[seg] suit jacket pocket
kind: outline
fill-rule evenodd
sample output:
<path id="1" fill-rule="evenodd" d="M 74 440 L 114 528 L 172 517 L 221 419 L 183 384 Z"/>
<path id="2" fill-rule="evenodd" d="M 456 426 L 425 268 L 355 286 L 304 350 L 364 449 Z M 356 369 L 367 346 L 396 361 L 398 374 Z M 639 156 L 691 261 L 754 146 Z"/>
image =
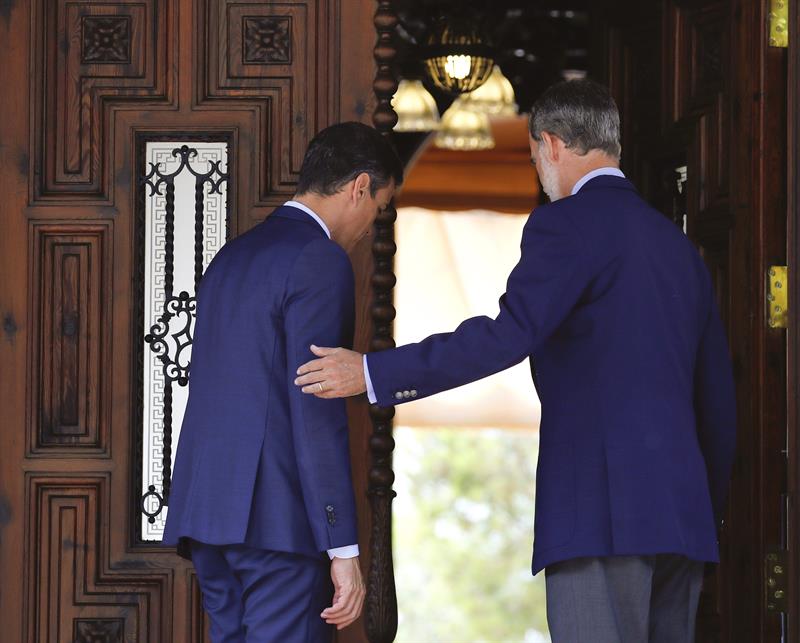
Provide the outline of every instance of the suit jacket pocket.
<path id="1" fill-rule="evenodd" d="M 540 446 L 536 478 L 535 539 L 535 547 L 539 552 L 568 544 L 574 538 L 576 523 L 576 488 L 574 455 L 572 443 Z"/>

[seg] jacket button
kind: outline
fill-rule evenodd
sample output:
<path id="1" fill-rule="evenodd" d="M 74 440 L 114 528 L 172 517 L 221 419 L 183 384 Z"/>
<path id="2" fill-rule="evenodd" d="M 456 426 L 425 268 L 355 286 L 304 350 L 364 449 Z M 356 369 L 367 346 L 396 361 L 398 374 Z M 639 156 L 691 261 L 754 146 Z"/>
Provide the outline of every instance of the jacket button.
<path id="1" fill-rule="evenodd" d="M 415 398 L 419 395 L 418 394 L 417 390 L 412 390 L 411 393 L 411 397 L 413 398 Z"/>
<path id="2" fill-rule="evenodd" d="M 403 396 L 405 399 L 409 399 L 411 396 L 411 395 L 410 391 L 405 391 L 403 392 Z"/>
<path id="3" fill-rule="evenodd" d="M 395 393 L 395 398 L 399 400 L 403 399 L 403 393 L 399 391 Z"/>

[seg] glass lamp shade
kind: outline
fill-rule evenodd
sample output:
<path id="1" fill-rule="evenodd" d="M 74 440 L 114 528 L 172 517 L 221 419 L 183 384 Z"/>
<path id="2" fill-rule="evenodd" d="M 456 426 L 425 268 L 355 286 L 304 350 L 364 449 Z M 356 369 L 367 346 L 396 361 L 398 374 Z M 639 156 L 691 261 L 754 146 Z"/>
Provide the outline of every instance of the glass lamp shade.
<path id="1" fill-rule="evenodd" d="M 438 88 L 454 94 L 461 94 L 473 91 L 487 81 L 494 65 L 489 49 L 474 31 L 459 32 L 446 26 L 438 33 L 433 35 L 426 50 L 425 63 L 428 74 Z"/>
<path id="2" fill-rule="evenodd" d="M 494 116 L 515 116 L 518 112 L 513 86 L 496 64 L 488 80 L 477 89 L 463 96 L 464 108 Z"/>
<path id="3" fill-rule="evenodd" d="M 585 70 L 571 69 L 564 69 L 561 73 L 563 79 L 568 81 L 575 80 L 581 80 L 587 78 L 587 73 Z"/>
<path id="4" fill-rule="evenodd" d="M 397 91 L 392 99 L 392 105 L 398 116 L 398 121 L 393 129 L 399 132 L 420 132 L 438 130 L 440 123 L 440 118 L 434 98 L 423 85 L 420 80 L 404 80 L 400 81 Z"/>
<path id="5" fill-rule="evenodd" d="M 491 131 L 488 116 L 484 113 L 471 110 L 465 108 L 463 100 L 458 98 L 443 115 L 440 128 L 435 139 L 435 145 L 440 148 L 463 151 L 489 149 L 493 148 L 495 144 Z"/>

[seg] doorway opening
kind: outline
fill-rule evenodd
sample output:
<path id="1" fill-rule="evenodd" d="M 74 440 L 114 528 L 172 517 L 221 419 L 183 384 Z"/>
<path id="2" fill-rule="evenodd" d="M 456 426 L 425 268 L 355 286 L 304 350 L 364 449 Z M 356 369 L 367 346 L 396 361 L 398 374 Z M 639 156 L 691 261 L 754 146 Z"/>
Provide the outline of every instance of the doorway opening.
<path id="1" fill-rule="evenodd" d="M 543 576 L 531 577 L 530 566 L 534 511 L 535 464 L 538 456 L 539 405 L 527 362 L 487 379 L 397 409 L 395 458 L 394 551 L 399 604 L 398 642 L 443 641 L 520 641 L 542 643 L 548 640 Z M 507 277 L 519 259 L 522 230 L 530 210 L 538 203 L 538 182 L 534 169 L 529 168 L 525 117 L 493 121 L 495 150 L 480 152 L 454 152 L 429 146 L 419 157 L 400 196 L 396 234 L 398 240 L 395 337 L 400 344 L 420 340 L 429 334 L 454 329 L 462 320 L 477 315 L 496 316 Z M 517 180 L 507 180 L 511 170 Z"/>
<path id="2" fill-rule="evenodd" d="M 797 573 L 788 574 L 790 588 L 784 588 L 773 561 L 784 555 L 792 572 L 797 571 L 797 513 L 791 500 L 797 486 L 795 375 L 795 322 L 789 322 L 788 331 L 772 324 L 768 309 L 771 271 L 794 262 L 796 140 L 797 50 L 797 3 L 669 0 L 662 2 L 555 0 L 541 4 L 510 0 L 498 3 L 403 0 L 396 3 L 399 76 L 406 81 L 421 80 L 439 108 L 441 129 L 460 131 L 447 116 L 453 101 L 438 90 L 426 64 L 425 48 L 441 17 L 461 23 L 468 14 L 487 31 L 487 41 L 496 43 L 494 60 L 513 87 L 516 102 L 524 111 L 551 82 L 584 73 L 610 87 L 621 112 L 623 170 L 645 200 L 680 226 L 699 250 L 708 267 L 729 340 L 736 378 L 738 451 L 720 541 L 720 566 L 708 565 L 697 616 L 697 638 L 701 641 L 796 640 Z M 419 162 L 411 172 L 399 203 L 450 211 L 500 208 L 494 192 L 481 201 L 469 184 L 461 186 L 469 197 L 457 206 L 407 201 L 416 182 L 417 194 L 453 194 L 457 189 L 421 170 Z M 404 132 L 394 137 L 410 159 L 417 142 Z M 403 314 L 426 315 L 414 302 L 398 305 L 400 328 Z M 398 526 L 399 558 L 402 565 L 402 535 Z M 474 166 L 471 176 L 478 182 L 482 171 Z M 402 468 L 402 443 L 395 464 Z M 501 176 L 488 189 L 507 182 Z M 399 343 L 417 338 L 397 335 Z M 411 251 L 398 242 L 400 253 Z M 400 273 L 400 289 L 407 278 Z"/>

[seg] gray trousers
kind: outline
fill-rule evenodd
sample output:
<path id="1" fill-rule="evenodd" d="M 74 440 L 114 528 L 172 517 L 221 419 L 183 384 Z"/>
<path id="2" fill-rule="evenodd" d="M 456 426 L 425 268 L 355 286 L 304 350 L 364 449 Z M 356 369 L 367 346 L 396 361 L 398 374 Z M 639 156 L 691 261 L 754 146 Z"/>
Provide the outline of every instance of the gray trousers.
<path id="1" fill-rule="evenodd" d="M 695 619 L 703 577 L 704 564 L 678 555 L 664 555 L 580 558 L 549 565 L 546 570 L 547 617 L 552 643 L 690 643 L 694 641 Z"/>

